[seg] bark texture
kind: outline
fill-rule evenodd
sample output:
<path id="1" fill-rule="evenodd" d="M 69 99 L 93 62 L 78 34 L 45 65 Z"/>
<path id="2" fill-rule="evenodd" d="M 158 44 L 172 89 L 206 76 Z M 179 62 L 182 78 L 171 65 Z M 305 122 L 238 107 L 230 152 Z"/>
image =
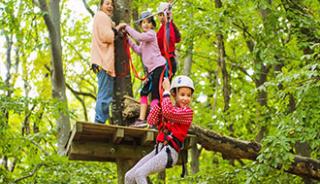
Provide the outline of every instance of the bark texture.
<path id="1" fill-rule="evenodd" d="M 257 156 L 258 156 L 262 146 L 258 143 L 253 141 L 250 142 L 241 140 L 226 136 L 220 135 L 217 133 L 210 130 L 204 129 L 198 126 L 193 125 L 190 130 L 190 131 L 197 136 L 198 143 L 207 150 L 212 151 L 223 153 L 222 154 L 225 159 L 243 159 L 256 160 Z M 295 155 L 294 161 L 291 166 L 286 172 L 293 174 L 318 180 L 320 180 L 320 161 L 306 157 Z"/>
<path id="2" fill-rule="evenodd" d="M 68 109 L 66 93 L 65 79 L 63 71 L 62 53 L 60 31 L 60 12 L 59 8 L 60 0 L 50 0 L 50 13 L 47 4 L 45 0 L 39 0 L 40 9 L 43 13 L 43 17 L 49 33 L 51 52 L 52 56 L 51 59 L 52 69 L 51 73 L 52 87 L 52 97 L 57 100 L 62 104 L 63 108 L 58 117 L 56 121 L 57 125 L 58 133 L 58 150 L 59 154 L 65 154 L 65 146 L 67 142 L 70 129 L 70 122 L 69 117 L 67 114 Z"/>

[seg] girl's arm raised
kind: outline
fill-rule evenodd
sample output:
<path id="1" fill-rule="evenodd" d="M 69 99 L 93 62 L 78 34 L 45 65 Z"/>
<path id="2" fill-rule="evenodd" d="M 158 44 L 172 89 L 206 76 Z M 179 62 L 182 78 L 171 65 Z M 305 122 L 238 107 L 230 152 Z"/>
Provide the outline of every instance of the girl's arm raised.
<path id="1" fill-rule="evenodd" d="M 142 33 L 139 32 L 127 25 L 125 28 L 126 31 L 136 40 L 140 42 L 147 42 L 152 41 L 156 39 L 156 34 L 151 31 L 144 32 Z"/>
<path id="2" fill-rule="evenodd" d="M 169 121 L 179 123 L 186 124 L 190 124 L 192 121 L 193 116 L 193 112 L 191 108 L 187 107 L 188 108 L 182 108 L 174 107 L 172 104 L 170 97 L 170 91 L 169 93 L 170 87 L 171 89 L 170 83 L 168 78 L 164 78 L 162 85 L 163 89 L 165 90 L 163 93 L 163 97 L 161 105 L 162 107 L 162 112 L 163 116 L 169 120 Z"/>
<path id="3" fill-rule="evenodd" d="M 156 105 L 152 107 L 149 114 L 147 118 L 147 121 L 149 125 L 158 125 L 158 124 L 160 121 L 160 117 L 161 107 L 160 109 L 159 105 Z"/>
<path id="4" fill-rule="evenodd" d="M 133 50 L 135 52 L 140 55 L 141 55 L 141 46 L 136 44 L 135 44 L 129 37 L 128 42 L 130 46 Z"/>

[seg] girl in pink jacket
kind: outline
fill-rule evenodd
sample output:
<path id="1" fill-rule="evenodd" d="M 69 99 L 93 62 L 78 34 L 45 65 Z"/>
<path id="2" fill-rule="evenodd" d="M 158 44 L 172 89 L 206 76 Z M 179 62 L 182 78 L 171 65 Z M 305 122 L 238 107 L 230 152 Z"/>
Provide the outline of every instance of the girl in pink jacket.
<path id="1" fill-rule="evenodd" d="M 125 28 L 128 34 L 134 39 L 139 42 L 139 45 L 136 44 L 129 39 L 129 44 L 135 53 L 141 55 L 143 63 L 147 70 L 148 74 L 148 79 L 145 83 L 140 93 L 141 98 L 140 99 L 140 113 L 139 117 L 136 121 L 132 126 L 137 127 L 144 127 L 147 125 L 145 120 L 148 104 L 148 100 L 147 96 L 151 91 L 151 108 L 158 103 L 160 98 L 159 89 L 160 76 L 165 68 L 166 60 L 161 54 L 158 44 L 157 39 L 157 35 L 154 29 L 156 27 L 156 23 L 151 13 L 147 11 L 141 14 L 140 22 L 141 29 L 144 31 L 141 33 L 132 28 L 128 25 L 124 23 L 119 24 L 119 27 Z"/>

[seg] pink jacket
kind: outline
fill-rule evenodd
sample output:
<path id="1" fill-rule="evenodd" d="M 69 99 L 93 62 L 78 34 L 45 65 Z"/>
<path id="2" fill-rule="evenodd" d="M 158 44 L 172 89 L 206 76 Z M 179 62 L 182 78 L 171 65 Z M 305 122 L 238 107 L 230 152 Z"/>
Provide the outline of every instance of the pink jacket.
<path id="1" fill-rule="evenodd" d="M 165 58 L 162 56 L 157 42 L 157 38 L 156 33 L 154 30 L 150 30 L 146 32 L 141 33 L 135 30 L 129 26 L 127 25 L 125 29 L 134 39 L 140 42 L 139 46 L 134 43 L 129 39 L 129 43 L 132 48 L 137 54 L 141 55 L 143 63 L 147 68 L 148 69 L 148 73 L 152 72 L 153 70 L 160 66 L 165 66 L 166 62 Z"/>
<path id="2" fill-rule="evenodd" d="M 93 21 L 93 29 L 91 51 L 91 62 L 92 64 L 96 64 L 100 66 L 111 76 L 115 77 L 115 70 L 114 49 L 114 33 L 112 29 L 112 21 L 110 17 L 102 11 L 100 9 L 95 15 Z"/>

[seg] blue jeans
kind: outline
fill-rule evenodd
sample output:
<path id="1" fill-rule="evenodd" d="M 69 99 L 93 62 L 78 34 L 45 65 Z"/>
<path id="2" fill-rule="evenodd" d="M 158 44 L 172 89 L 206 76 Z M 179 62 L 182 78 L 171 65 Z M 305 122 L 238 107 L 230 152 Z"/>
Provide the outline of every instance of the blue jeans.
<path id="1" fill-rule="evenodd" d="M 103 70 L 101 70 L 97 73 L 98 83 L 98 93 L 96 101 L 96 109 L 95 122 L 104 124 L 105 122 L 109 117 L 109 107 L 112 101 L 113 92 L 114 86 L 114 78 L 112 77 Z"/>

